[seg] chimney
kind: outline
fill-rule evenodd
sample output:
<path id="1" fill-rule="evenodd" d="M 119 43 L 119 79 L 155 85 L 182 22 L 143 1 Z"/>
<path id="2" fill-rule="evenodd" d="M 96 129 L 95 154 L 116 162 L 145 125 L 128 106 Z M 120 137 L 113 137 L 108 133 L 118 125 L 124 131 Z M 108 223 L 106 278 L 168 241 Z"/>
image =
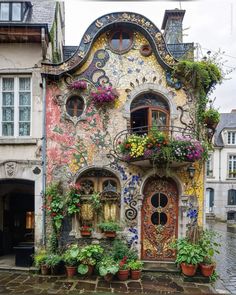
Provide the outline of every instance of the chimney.
<path id="1" fill-rule="evenodd" d="M 166 41 L 167 44 L 178 44 L 183 43 L 182 23 L 184 18 L 185 10 L 181 10 L 177 8 L 173 10 L 165 10 L 165 12 L 161 29 L 164 30 L 164 37 Z"/>

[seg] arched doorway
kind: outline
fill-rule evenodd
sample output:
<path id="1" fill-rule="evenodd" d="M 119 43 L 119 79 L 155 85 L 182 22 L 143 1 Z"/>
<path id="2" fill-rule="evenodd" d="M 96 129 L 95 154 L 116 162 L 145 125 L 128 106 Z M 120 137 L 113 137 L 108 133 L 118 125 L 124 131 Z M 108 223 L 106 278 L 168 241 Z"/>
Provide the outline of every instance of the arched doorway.
<path id="1" fill-rule="evenodd" d="M 141 242 L 142 246 L 141 254 L 143 260 L 159 261 L 168 260 L 175 260 L 175 251 L 170 248 L 170 243 L 177 237 L 178 221 L 178 191 L 176 183 L 170 178 L 164 177 L 152 176 L 147 181 L 144 187 L 144 192 L 143 190 L 144 198 L 142 208 Z"/>
<path id="2" fill-rule="evenodd" d="M 14 252 L 14 247 L 19 245 L 22 243 L 34 243 L 34 183 L 33 181 L 13 179 L 0 180 L 0 250 L 2 255 L 10 254 Z"/>
<path id="3" fill-rule="evenodd" d="M 154 127 L 158 127 L 169 126 L 169 118 L 170 116 L 169 111 L 169 107 L 167 103 L 160 95 L 150 92 L 144 93 L 136 97 L 132 102 L 130 107 L 131 115 L 131 127 L 138 132 L 141 128 L 145 133 L 150 128 Z"/>

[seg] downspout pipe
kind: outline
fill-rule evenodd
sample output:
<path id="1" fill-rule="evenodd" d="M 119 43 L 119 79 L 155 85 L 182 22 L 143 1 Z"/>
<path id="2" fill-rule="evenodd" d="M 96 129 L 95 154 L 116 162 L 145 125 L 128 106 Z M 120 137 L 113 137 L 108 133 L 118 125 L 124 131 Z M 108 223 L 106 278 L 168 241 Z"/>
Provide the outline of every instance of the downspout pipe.
<path id="1" fill-rule="evenodd" d="M 46 211 L 45 207 L 46 203 L 46 196 L 45 198 L 46 192 L 46 80 L 44 76 L 42 76 L 43 95 L 42 100 L 43 107 L 42 120 L 42 201 L 43 205 L 42 218 L 42 245 L 46 247 Z"/>

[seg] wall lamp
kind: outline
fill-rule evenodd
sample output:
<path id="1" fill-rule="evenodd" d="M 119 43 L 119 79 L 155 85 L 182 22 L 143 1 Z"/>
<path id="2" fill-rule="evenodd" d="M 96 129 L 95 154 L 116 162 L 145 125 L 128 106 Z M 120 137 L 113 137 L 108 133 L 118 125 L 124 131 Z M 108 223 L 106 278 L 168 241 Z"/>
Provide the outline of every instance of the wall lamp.
<path id="1" fill-rule="evenodd" d="M 188 174 L 189 172 L 189 176 L 192 180 L 194 178 L 195 174 L 195 170 L 196 170 L 192 164 L 187 168 Z"/>

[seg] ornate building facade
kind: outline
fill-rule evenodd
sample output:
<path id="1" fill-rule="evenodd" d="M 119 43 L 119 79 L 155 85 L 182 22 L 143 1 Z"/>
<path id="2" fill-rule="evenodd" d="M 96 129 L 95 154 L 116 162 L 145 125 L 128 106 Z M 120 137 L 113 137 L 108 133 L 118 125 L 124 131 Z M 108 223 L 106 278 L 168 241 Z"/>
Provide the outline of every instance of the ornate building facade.
<path id="1" fill-rule="evenodd" d="M 93 230 L 92 235 L 87 242 L 103 239 L 103 235 L 98 226 L 98 222 L 112 220 L 120 221 L 122 228 L 120 235 L 125 237 L 130 245 L 137 247 L 141 258 L 145 260 L 174 260 L 175 254 L 169 245 L 175 238 L 185 235 L 187 221 L 186 208 L 191 204 L 199 209 L 199 224 L 203 223 L 203 168 L 197 161 L 191 160 L 173 161 L 169 163 L 153 157 L 153 147 L 147 144 L 148 136 L 153 137 L 155 132 L 162 138 L 153 141 L 158 151 L 164 146 L 168 147 L 168 141 L 180 139 L 194 142 L 195 135 L 196 99 L 190 90 L 182 86 L 180 82 L 172 79 L 171 72 L 172 66 L 178 62 L 169 52 L 161 31 L 149 20 L 144 16 L 134 13 L 116 13 L 102 16 L 94 21 L 84 34 L 81 42 L 74 55 L 60 64 L 44 64 L 43 79 L 47 80 L 46 95 L 47 183 L 61 181 L 65 191 L 71 183 L 80 183 L 82 197 L 80 213 L 69 218 L 63 226 L 62 238 L 67 241 L 74 239 L 80 241 L 84 239 L 80 233 L 80 227 L 85 223 L 92 223 Z M 144 139 L 146 150 L 134 156 L 132 150 L 135 137 Z M 99 213 L 93 210 L 89 200 L 94 193 L 98 193 L 103 205 Z M 116 98 L 113 103 L 106 103 L 111 92 Z M 106 90 L 105 95 L 100 94 Z"/>

